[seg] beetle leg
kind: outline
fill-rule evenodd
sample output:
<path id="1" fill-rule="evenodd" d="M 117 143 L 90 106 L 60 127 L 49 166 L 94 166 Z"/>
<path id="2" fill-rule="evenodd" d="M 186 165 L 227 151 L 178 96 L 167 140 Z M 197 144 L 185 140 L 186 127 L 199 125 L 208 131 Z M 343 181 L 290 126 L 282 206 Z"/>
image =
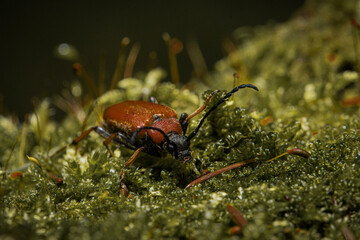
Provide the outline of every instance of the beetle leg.
<path id="1" fill-rule="evenodd" d="M 185 130 L 187 126 L 190 120 L 190 119 L 194 117 L 200 113 L 204 110 L 205 110 L 207 106 L 205 105 L 208 104 L 214 95 L 216 93 L 220 91 L 218 90 L 214 90 L 216 91 L 213 91 L 207 99 L 206 99 L 204 104 L 197 109 L 192 113 L 186 117 L 186 118 L 182 123 L 182 127 L 184 124 Z"/>
<path id="2" fill-rule="evenodd" d="M 109 151 L 111 155 L 111 152 L 106 144 L 107 144 L 112 140 L 117 143 L 123 143 L 116 138 L 112 137 L 112 135 L 103 128 L 98 126 L 94 126 L 81 133 L 81 135 L 77 137 L 69 144 L 59 149 L 49 157 L 51 158 L 60 153 L 64 151 L 67 147 L 72 145 L 76 145 L 81 141 L 93 131 L 94 131 L 100 135 L 101 137 L 106 138 L 106 139 L 103 143 Z M 116 133 L 117 135 L 115 136 L 119 136 L 122 138 L 123 136 L 119 134 L 121 133 Z M 111 138 L 110 140 L 107 139 Z M 133 145 L 132 148 L 134 148 Z"/>
<path id="3" fill-rule="evenodd" d="M 158 104 L 158 102 L 156 98 L 152 96 L 149 96 L 149 101 L 155 104 Z"/>
<path id="4" fill-rule="evenodd" d="M 188 122 L 185 122 L 185 121 L 188 116 L 188 114 L 186 113 L 182 113 L 179 119 L 180 125 L 181 123 L 181 127 L 182 129 L 184 134 L 185 134 L 188 126 Z"/>
<path id="5" fill-rule="evenodd" d="M 116 137 L 113 140 L 114 143 L 121 144 L 130 149 L 136 150 L 138 148 L 134 146 L 134 145 L 130 143 L 130 138 L 126 136 L 120 132 L 118 132 Z"/>
<path id="6" fill-rule="evenodd" d="M 139 154 L 144 148 L 145 147 L 141 147 L 137 149 L 129 159 L 129 160 L 126 161 L 123 168 L 122 169 L 120 173 L 119 182 L 119 183 L 122 187 L 123 183 L 121 182 L 124 176 L 124 174 L 125 168 L 126 168 L 132 164 L 135 160 Z"/>
<path id="7" fill-rule="evenodd" d="M 98 127 L 96 126 L 91 128 L 90 128 L 84 132 L 79 136 L 74 139 L 71 143 L 70 145 L 76 145 L 88 135 Z"/>
<path id="8" fill-rule="evenodd" d="M 113 155 L 111 150 L 108 145 L 117 135 L 117 133 L 115 133 L 111 134 L 102 128 L 98 126 L 95 126 L 82 133 L 79 137 L 75 138 L 72 142 L 71 145 L 75 145 L 82 140 L 88 135 L 89 135 L 91 131 L 95 131 L 96 132 L 101 136 L 105 138 L 106 138 L 104 142 L 103 143 L 109 152 L 111 156 Z"/>
<path id="9" fill-rule="evenodd" d="M 131 149 L 136 149 L 136 147 L 128 142 L 130 142 L 130 140 L 120 132 L 116 132 L 111 134 L 107 133 L 108 134 L 106 139 L 104 140 L 103 144 L 107 149 L 112 157 L 113 155 L 113 154 L 109 146 L 110 141 L 111 142 L 114 142 L 120 144 L 122 144 Z M 101 136 L 105 137 L 102 135 L 101 135 Z"/>
<path id="10" fill-rule="evenodd" d="M 136 149 L 138 148 L 131 144 L 129 143 L 130 139 L 122 133 L 120 132 L 116 132 L 116 136 L 111 138 L 112 142 L 113 142 L 117 144 L 121 144 L 131 149 Z M 104 128 L 97 126 L 93 128 L 100 136 L 106 139 L 107 139 L 113 135 L 104 129 Z M 107 143 L 110 143 L 110 139 L 109 142 Z"/>
<path id="11" fill-rule="evenodd" d="M 107 149 L 110 154 L 110 156 L 113 156 L 113 154 L 109 146 L 109 143 L 119 134 L 116 132 L 110 135 L 110 136 L 103 141 L 103 144 Z"/>
<path id="12" fill-rule="evenodd" d="M 71 143 L 65 146 L 64 146 L 56 151 L 56 152 L 51 155 L 50 154 L 50 159 L 51 158 L 60 153 L 64 151 L 67 147 L 72 145 L 76 145 L 88 135 L 98 127 L 96 126 L 91 128 L 90 128 L 84 132 L 79 136 L 74 139 Z"/>
<path id="13" fill-rule="evenodd" d="M 112 138 L 112 142 L 123 145 L 128 148 L 136 150 L 138 148 L 131 144 L 130 145 L 130 140 L 127 136 L 120 132 L 117 132 L 115 137 Z M 94 130 L 102 137 L 106 139 L 109 138 L 112 134 L 105 130 L 104 128 L 97 126 L 98 127 L 93 127 L 95 128 Z"/>
<path id="14" fill-rule="evenodd" d="M 100 135 L 100 136 L 104 138 L 108 138 L 111 134 L 103 128 L 99 126 L 95 126 L 94 129 L 94 131 Z"/>
<path id="15" fill-rule="evenodd" d="M 180 124 L 181 124 L 185 121 L 188 116 L 188 114 L 186 113 L 182 113 L 179 119 Z"/>

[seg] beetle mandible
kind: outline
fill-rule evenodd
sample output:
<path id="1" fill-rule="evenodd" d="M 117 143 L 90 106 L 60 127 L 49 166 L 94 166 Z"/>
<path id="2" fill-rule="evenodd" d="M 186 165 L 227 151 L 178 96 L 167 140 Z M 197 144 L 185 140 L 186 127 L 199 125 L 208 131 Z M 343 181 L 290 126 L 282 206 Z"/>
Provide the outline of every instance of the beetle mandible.
<path id="1" fill-rule="evenodd" d="M 213 96 L 217 91 L 212 92 L 203 105 L 198 108 L 191 114 L 182 113 L 178 121 L 176 111 L 166 106 L 157 103 L 156 99 L 151 96 L 148 102 L 144 101 L 125 101 L 108 107 L 104 112 L 103 116 L 104 122 L 102 126 L 95 126 L 90 128 L 72 141 L 71 145 L 75 145 L 79 142 L 91 132 L 94 131 L 106 139 L 102 142 L 111 154 L 108 143 L 113 142 L 121 144 L 128 148 L 135 150 L 132 156 L 125 163 L 120 173 L 119 182 L 122 187 L 123 185 L 122 180 L 124 176 L 124 170 L 133 163 L 141 151 L 156 157 L 162 157 L 169 152 L 174 158 L 184 162 L 190 162 L 192 159 L 190 145 L 190 141 L 197 133 L 203 124 L 205 119 L 221 104 L 225 102 L 232 94 L 243 88 L 251 88 L 258 91 L 257 87 L 251 84 L 243 84 L 236 87 L 225 95 L 208 110 L 202 118 L 197 126 L 189 135 L 185 136 L 190 119 L 202 112 Z"/>

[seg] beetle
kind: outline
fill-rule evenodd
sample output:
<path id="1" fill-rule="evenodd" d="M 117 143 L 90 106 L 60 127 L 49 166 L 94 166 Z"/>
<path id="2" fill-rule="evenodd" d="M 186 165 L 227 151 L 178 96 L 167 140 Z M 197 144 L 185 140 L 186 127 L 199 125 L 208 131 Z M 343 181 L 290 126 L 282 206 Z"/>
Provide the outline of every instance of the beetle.
<path id="1" fill-rule="evenodd" d="M 159 104 L 155 98 L 150 97 L 148 101 L 133 101 L 129 100 L 115 104 L 107 108 L 103 114 L 104 123 L 100 126 L 94 126 L 85 131 L 79 136 L 72 141 L 71 145 L 76 145 L 93 130 L 106 139 L 102 142 L 111 154 L 112 154 L 108 144 L 112 142 L 118 143 L 136 151 L 133 154 L 125 163 L 120 173 L 119 182 L 121 186 L 125 185 L 122 182 L 125 169 L 133 163 L 141 151 L 156 157 L 162 157 L 168 153 L 174 158 L 179 160 L 184 163 L 192 161 L 190 145 L 190 141 L 197 133 L 210 113 L 227 100 L 234 93 L 243 88 L 251 88 L 258 91 L 257 87 L 251 84 L 243 84 L 236 87 L 224 96 L 209 109 L 201 119 L 198 125 L 189 135 L 185 136 L 190 119 L 201 113 L 217 91 L 212 92 L 203 105 L 198 108 L 191 114 L 182 113 L 178 121 L 176 111 L 166 106 Z"/>

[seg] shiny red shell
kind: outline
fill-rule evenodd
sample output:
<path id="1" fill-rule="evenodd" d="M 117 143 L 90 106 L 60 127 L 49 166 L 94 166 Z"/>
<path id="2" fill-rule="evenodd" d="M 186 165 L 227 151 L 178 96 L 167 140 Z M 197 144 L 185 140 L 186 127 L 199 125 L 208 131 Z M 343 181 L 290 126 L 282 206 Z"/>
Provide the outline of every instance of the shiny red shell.
<path id="1" fill-rule="evenodd" d="M 114 131 L 118 130 L 125 133 L 130 136 L 135 132 L 138 128 L 148 126 L 159 128 L 167 135 L 170 131 L 183 134 L 181 126 L 177 118 L 177 113 L 172 109 L 163 105 L 150 102 L 140 101 L 125 101 L 111 106 L 105 110 L 103 117 L 106 124 L 109 127 Z M 156 144 L 160 144 L 164 139 L 163 135 L 159 131 L 153 130 L 143 130 L 138 133 L 137 138 L 143 138 L 147 133 Z"/>

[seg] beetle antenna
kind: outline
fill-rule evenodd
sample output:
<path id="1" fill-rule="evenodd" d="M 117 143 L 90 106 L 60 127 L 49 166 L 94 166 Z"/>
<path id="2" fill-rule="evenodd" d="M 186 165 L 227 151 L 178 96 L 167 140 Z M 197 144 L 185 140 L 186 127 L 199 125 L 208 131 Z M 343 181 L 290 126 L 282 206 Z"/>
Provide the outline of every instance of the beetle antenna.
<path id="1" fill-rule="evenodd" d="M 144 129 L 148 129 L 155 130 L 161 133 L 164 137 L 167 142 L 170 143 L 170 141 L 167 135 L 160 129 L 155 127 L 145 126 L 146 127 L 141 127 L 137 129 L 136 130 L 133 134 L 130 141 L 131 141 L 131 144 L 134 144 L 135 143 L 135 139 L 137 135 L 140 131 Z"/>
<path id="2" fill-rule="evenodd" d="M 224 103 L 227 99 L 231 97 L 233 93 L 237 92 L 239 89 L 246 88 L 252 88 L 257 91 L 259 91 L 257 87 L 251 84 L 244 84 L 234 88 L 234 89 L 229 92 L 217 102 L 217 103 L 213 105 L 213 107 L 209 109 L 200 121 L 198 125 L 194 131 L 190 133 L 187 139 L 188 142 L 196 135 L 198 131 L 201 127 L 204 122 L 205 119 L 209 116 L 211 112 L 215 110 L 220 104 Z"/>

